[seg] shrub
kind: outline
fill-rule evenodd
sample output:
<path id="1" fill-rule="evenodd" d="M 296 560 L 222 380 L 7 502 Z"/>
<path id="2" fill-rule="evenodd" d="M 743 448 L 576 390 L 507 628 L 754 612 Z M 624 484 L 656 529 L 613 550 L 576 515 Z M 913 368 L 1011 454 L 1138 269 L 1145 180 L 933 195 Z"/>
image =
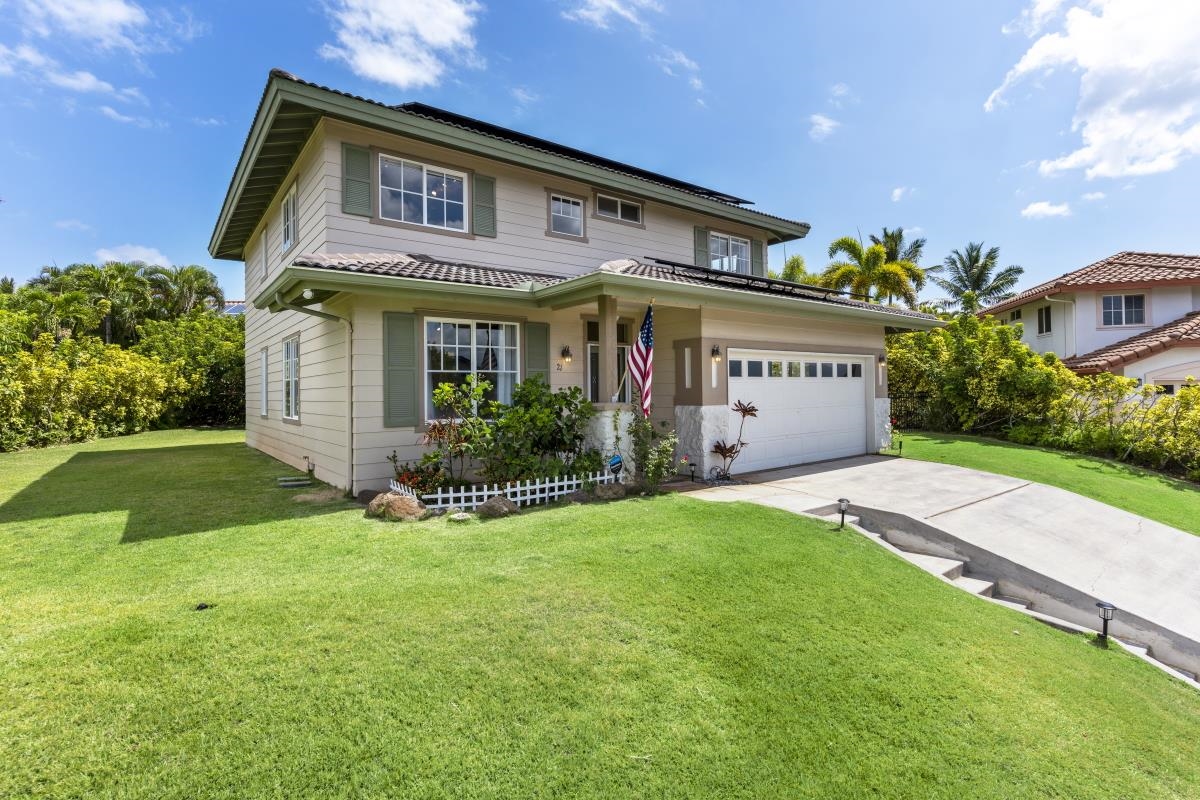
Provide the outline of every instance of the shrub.
<path id="1" fill-rule="evenodd" d="M 44 333 L 36 339 L 31 350 L 17 352 L 0 359 L 0 449 L 11 450 L 29 446 L 42 446 L 140 432 L 151 428 L 162 415 L 172 395 L 186 388 L 187 382 L 178 375 L 175 367 L 113 345 L 105 345 L 93 336 L 56 342 L 52 334 Z"/>
<path id="2" fill-rule="evenodd" d="M 482 475 L 489 481 L 504 482 L 562 475 L 583 470 L 587 465 L 576 465 L 586 434 L 587 424 L 594 414 L 594 407 L 585 399 L 581 389 L 575 386 L 553 392 L 542 376 L 533 376 L 514 387 L 512 405 L 491 403 L 488 412 L 492 420 L 490 446 L 480 454 Z"/>
<path id="3" fill-rule="evenodd" d="M 241 315 L 221 315 L 208 312 L 197 312 L 177 319 L 147 322 L 138 328 L 140 341 L 133 347 L 134 351 L 175 366 L 187 383 L 185 390 L 174 397 L 163 422 L 172 425 L 243 425 L 245 421 L 245 347 L 244 320 Z"/>

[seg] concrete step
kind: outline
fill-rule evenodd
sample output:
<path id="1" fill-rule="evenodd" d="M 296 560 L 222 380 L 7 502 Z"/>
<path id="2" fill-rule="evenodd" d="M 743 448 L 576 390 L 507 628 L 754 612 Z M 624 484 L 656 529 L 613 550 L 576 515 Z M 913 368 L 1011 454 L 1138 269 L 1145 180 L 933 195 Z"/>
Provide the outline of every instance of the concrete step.
<path id="1" fill-rule="evenodd" d="M 916 565 L 933 574 L 943 576 L 952 581 L 962 576 L 964 562 L 957 560 L 912 552 L 905 553 L 906 558 Z"/>
<path id="2" fill-rule="evenodd" d="M 855 515 L 847 514 L 844 522 L 848 525 L 859 525 L 861 521 L 860 517 Z M 840 524 L 841 518 L 839 511 L 832 514 L 826 514 L 823 518 L 836 524 Z"/>
<path id="3" fill-rule="evenodd" d="M 961 576 L 952 580 L 953 584 L 973 594 L 987 597 L 991 597 L 993 591 L 996 583 L 989 581 L 965 576 Z"/>
<path id="4" fill-rule="evenodd" d="M 1025 610 L 1029 609 L 1031 604 L 1029 602 L 1013 597 L 994 594 L 990 596 L 998 603 L 1018 610 Z"/>

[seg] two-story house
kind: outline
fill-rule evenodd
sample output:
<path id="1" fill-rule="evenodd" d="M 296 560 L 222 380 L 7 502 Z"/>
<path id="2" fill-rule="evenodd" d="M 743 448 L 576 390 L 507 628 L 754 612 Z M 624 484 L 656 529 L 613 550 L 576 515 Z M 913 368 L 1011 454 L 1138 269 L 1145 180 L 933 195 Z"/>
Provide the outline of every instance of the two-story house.
<path id="1" fill-rule="evenodd" d="M 1160 386 L 1171 394 L 1190 377 L 1200 378 L 1200 335 L 1200 256 L 1122 252 L 1024 291 L 980 313 L 997 317 L 1002 323 L 1022 323 L 1023 341 L 1038 353 L 1052 352 L 1062 358 L 1067 366 L 1079 374 L 1111 372 Z"/>
<path id="2" fill-rule="evenodd" d="M 422 104 L 385 105 L 272 72 L 234 172 L 208 249 L 214 257 L 245 262 L 247 444 L 300 468 L 311 463 L 318 478 L 355 491 L 385 486 L 390 473 L 387 455 L 418 459 L 436 385 L 475 374 L 490 381 L 492 397 L 507 400 L 515 383 L 536 373 L 555 387 L 580 386 L 597 405 L 596 444 L 602 447 L 632 395 L 625 360 L 648 304 L 654 303 L 653 418 L 678 430 L 681 454 L 709 467 L 714 440 L 730 438 L 730 402 L 752 400 L 762 411 L 747 427 L 746 470 L 873 452 L 886 441 L 888 412 L 884 328 L 929 329 L 936 319 L 766 277 L 767 245 L 805 237 L 809 225 L 754 210 L 740 198 Z"/>

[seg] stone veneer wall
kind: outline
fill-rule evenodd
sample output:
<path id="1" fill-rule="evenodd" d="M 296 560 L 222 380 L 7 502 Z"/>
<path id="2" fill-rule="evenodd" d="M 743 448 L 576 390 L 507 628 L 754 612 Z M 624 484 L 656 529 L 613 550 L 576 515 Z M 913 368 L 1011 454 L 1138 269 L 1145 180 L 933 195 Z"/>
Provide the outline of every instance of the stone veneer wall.
<path id="1" fill-rule="evenodd" d="M 891 403 L 890 397 L 875 398 L 874 417 L 877 452 L 892 447 Z"/>
<path id="2" fill-rule="evenodd" d="M 633 419 L 633 412 L 627 409 L 598 408 L 595 415 L 589 422 L 587 434 L 585 438 L 585 446 L 599 450 L 606 459 L 619 452 L 624 462 L 624 469 L 620 478 L 624 483 L 635 470 L 632 454 L 631 442 L 628 433 L 629 426 Z M 614 416 L 620 417 L 617 422 L 620 431 L 619 444 L 617 440 L 617 433 L 614 429 Z"/>
<path id="3" fill-rule="evenodd" d="M 728 407 L 721 405 L 691 406 L 676 405 L 675 410 L 675 428 L 679 438 L 677 453 L 681 458 L 684 454 L 697 465 L 697 475 L 707 476 L 710 468 L 722 466 L 722 459 L 710 450 L 717 440 L 727 440 Z"/>

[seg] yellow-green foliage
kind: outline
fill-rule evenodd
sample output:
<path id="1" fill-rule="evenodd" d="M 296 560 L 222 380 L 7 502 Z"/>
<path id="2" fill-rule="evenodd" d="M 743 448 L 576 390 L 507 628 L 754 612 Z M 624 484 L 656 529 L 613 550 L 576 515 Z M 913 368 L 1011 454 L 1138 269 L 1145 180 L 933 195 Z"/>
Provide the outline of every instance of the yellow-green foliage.
<path id="1" fill-rule="evenodd" d="M 165 422 L 178 425 L 243 425 L 245 418 L 245 350 L 244 318 L 240 315 L 223 315 L 194 312 L 186 316 L 175 319 L 148 322 L 138 328 L 139 342 L 131 348 L 136 352 L 175 366 L 188 383 L 187 392 L 174 398 Z"/>
<path id="2" fill-rule="evenodd" d="M 981 320 L 971 316 L 960 316 L 938 330 L 890 336 L 888 352 L 889 384 L 893 394 L 917 394 L 928 399 L 927 425 L 938 429 L 983 432 L 1001 431 L 1030 420 L 1044 420 L 1053 404 L 1074 378 L 1054 355 L 1038 355 L 1021 342 L 1017 328 L 998 324 L 990 317 Z"/>
<path id="3" fill-rule="evenodd" d="M 0 357 L 0 451 L 140 432 L 150 428 L 161 416 L 172 393 L 183 391 L 187 385 L 174 366 L 88 337 L 57 342 L 51 334 L 41 334 L 30 348 Z"/>

